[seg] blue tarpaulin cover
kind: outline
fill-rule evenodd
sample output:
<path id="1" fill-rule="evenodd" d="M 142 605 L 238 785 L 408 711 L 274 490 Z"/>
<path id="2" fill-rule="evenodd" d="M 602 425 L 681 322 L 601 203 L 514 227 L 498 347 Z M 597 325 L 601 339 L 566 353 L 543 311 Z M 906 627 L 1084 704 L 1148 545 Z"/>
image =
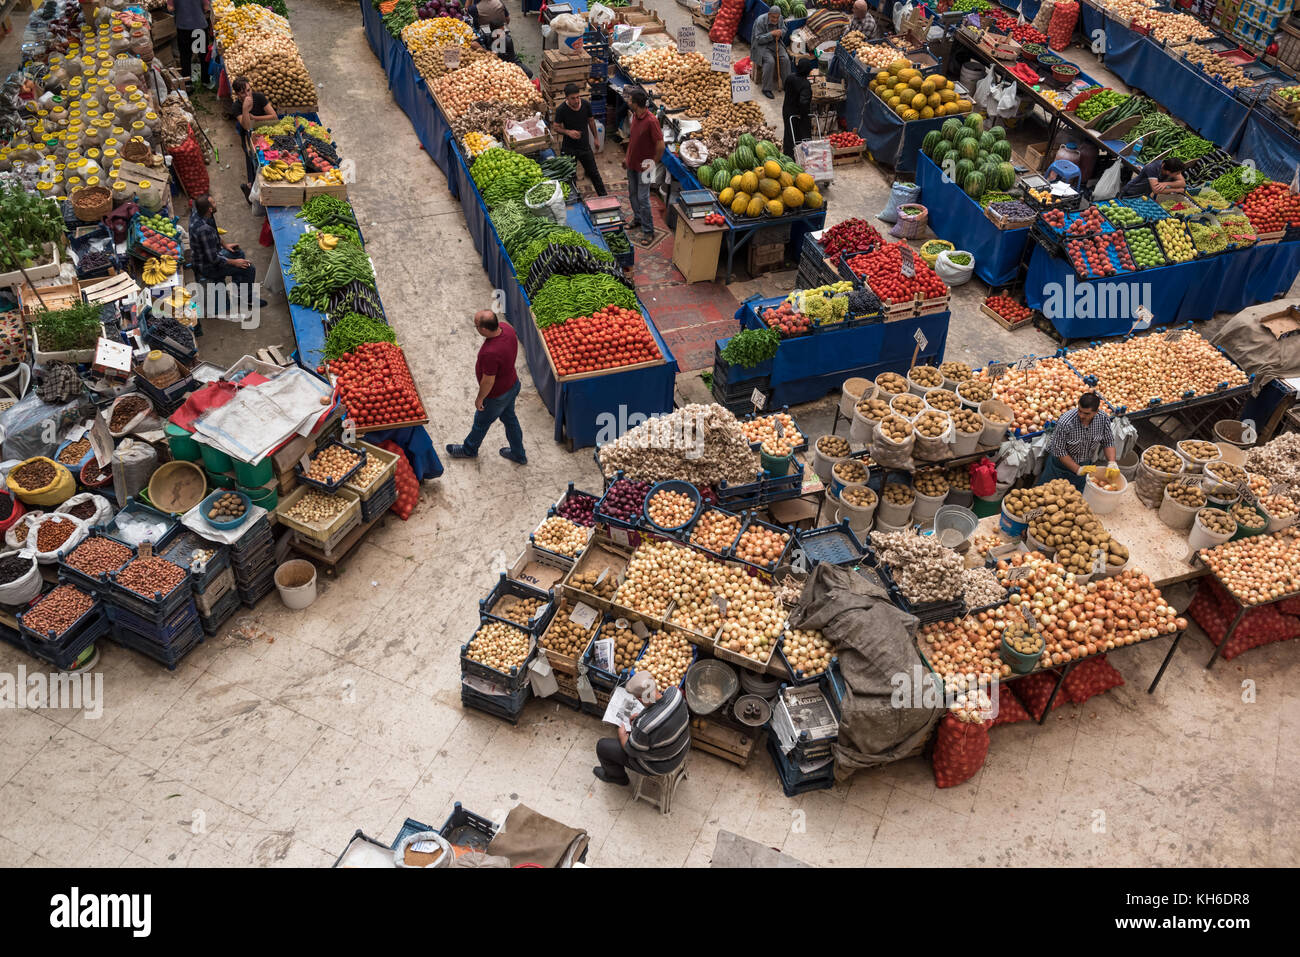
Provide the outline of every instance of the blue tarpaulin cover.
<path id="1" fill-rule="evenodd" d="M 944 182 L 942 172 L 934 162 L 922 153 L 917 156 L 917 183 L 922 188 L 918 202 L 927 207 L 929 226 L 937 236 L 953 243 L 957 248 L 970 252 L 975 258 L 975 274 L 989 285 L 996 286 L 1011 283 L 1016 278 L 1029 236 L 1029 227 L 1011 230 L 999 230 L 985 215 L 981 206 L 954 183 Z"/>

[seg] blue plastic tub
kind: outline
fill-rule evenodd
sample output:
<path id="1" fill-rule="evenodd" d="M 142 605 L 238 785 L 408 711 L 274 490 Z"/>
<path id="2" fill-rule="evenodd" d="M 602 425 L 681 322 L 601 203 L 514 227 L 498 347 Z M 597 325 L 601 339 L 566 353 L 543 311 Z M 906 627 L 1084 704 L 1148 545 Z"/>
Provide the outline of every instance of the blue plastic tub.
<path id="1" fill-rule="evenodd" d="M 653 485 L 646 497 L 642 515 L 645 525 L 657 532 L 672 537 L 677 537 L 686 534 L 700 512 L 702 504 L 700 492 L 693 484 L 679 480 L 667 480 Z M 695 507 L 689 519 L 680 525 L 669 527 L 658 525 L 650 516 L 648 510 L 651 500 L 661 491 L 670 491 L 685 495 L 694 501 Z"/>

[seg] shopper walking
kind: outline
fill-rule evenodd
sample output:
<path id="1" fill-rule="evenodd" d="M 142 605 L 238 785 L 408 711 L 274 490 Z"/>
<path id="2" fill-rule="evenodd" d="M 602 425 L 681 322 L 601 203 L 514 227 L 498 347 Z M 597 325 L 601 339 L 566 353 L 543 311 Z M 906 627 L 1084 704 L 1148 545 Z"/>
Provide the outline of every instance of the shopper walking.
<path id="1" fill-rule="evenodd" d="M 209 15 L 211 11 L 210 0 L 168 0 L 167 5 L 168 12 L 174 14 L 180 76 L 188 85 L 191 81 L 193 58 L 197 53 L 200 69 L 199 84 L 205 83 L 206 41 Z"/>
<path id="2" fill-rule="evenodd" d="M 780 10 L 775 6 L 770 6 L 767 17 L 759 17 L 754 24 L 750 41 L 752 64 L 761 82 L 763 94 L 770 99 L 774 99 L 773 87 L 779 74 L 781 84 L 785 82 L 790 69 L 789 56 L 783 45 L 784 22 Z"/>
<path id="3" fill-rule="evenodd" d="M 490 310 L 480 310 L 474 314 L 474 328 L 485 340 L 480 346 L 475 365 L 475 372 L 478 384 L 472 428 L 462 444 L 447 444 L 446 449 L 452 458 L 475 458 L 491 424 L 499 419 L 503 425 L 509 445 L 498 450 L 501 456 L 520 465 L 527 465 L 522 430 L 514 407 L 520 391 L 520 383 L 515 368 L 518 346 L 516 334 L 511 325 L 502 321 Z"/>
<path id="4" fill-rule="evenodd" d="M 653 215 L 650 201 L 651 183 L 643 180 L 643 174 L 656 166 L 664 153 L 663 133 L 658 120 L 648 108 L 648 102 L 643 89 L 634 88 L 627 97 L 632 111 L 627 148 L 626 163 L 630 202 L 633 215 L 632 228 L 640 227 L 642 242 L 648 245 L 653 240 L 654 230 Z M 645 168 L 646 161 L 650 161 L 649 169 Z"/>
<path id="5" fill-rule="evenodd" d="M 796 142 L 809 140 L 812 136 L 811 114 L 812 110 L 812 88 L 808 77 L 816 65 L 816 60 L 809 57 L 800 60 L 795 66 L 793 74 L 787 79 L 784 90 L 782 110 L 784 133 L 783 150 L 786 155 L 793 157 Z"/>
<path id="6" fill-rule="evenodd" d="M 1100 397 L 1094 392 L 1087 392 L 1079 398 L 1077 408 L 1068 411 L 1058 420 L 1049 445 L 1049 455 L 1036 484 L 1041 485 L 1055 479 L 1064 478 L 1082 492 L 1087 474 L 1096 470 L 1095 462 L 1099 450 L 1104 449 L 1108 464 L 1107 471 L 1108 476 L 1118 475 L 1111 419 L 1099 411 Z"/>
<path id="7" fill-rule="evenodd" d="M 561 153 L 575 157 L 592 183 L 598 196 L 605 196 L 607 192 L 596 163 L 592 144 L 597 135 L 596 125 L 589 103 L 582 98 L 579 87 L 572 82 L 564 87 L 565 99 L 555 110 L 554 127 L 562 138 Z"/>
<path id="8" fill-rule="evenodd" d="M 600 764 L 592 769 L 595 776 L 606 783 L 625 785 L 629 783 L 627 768 L 647 776 L 668 774 L 678 769 L 686 759 L 690 748 L 689 714 L 682 691 L 676 685 L 659 692 L 655 679 L 646 672 L 635 673 L 624 688 L 646 708 L 630 721 L 630 728 L 618 726 L 618 738 L 600 738 L 596 746 L 596 754 Z"/>

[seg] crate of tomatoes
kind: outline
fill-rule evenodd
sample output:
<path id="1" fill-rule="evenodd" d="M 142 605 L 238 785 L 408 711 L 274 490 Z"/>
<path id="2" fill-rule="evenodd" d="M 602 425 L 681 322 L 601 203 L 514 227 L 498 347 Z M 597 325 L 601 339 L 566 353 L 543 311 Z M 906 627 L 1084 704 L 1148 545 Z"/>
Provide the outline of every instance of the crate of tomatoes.
<path id="1" fill-rule="evenodd" d="M 624 371 L 661 364 L 665 361 L 655 339 L 642 313 L 611 304 L 589 316 L 572 318 L 545 328 L 542 333 L 551 367 L 559 380 L 588 377 L 615 370 Z"/>
<path id="2" fill-rule="evenodd" d="M 428 416 L 401 347 L 389 342 L 372 342 L 363 344 L 327 364 L 327 371 L 334 379 L 343 404 L 354 421 L 358 433 L 427 424 Z"/>
<path id="3" fill-rule="evenodd" d="M 904 242 L 885 244 L 870 252 L 854 255 L 842 254 L 842 267 L 847 276 L 863 283 L 880 299 L 886 320 L 914 314 L 919 302 L 946 299 L 949 288 L 927 263 Z M 904 263 L 906 257 L 908 265 L 905 274 Z M 903 253 L 905 246 L 909 255 Z"/>
<path id="4" fill-rule="evenodd" d="M 1003 295 L 991 295 L 985 299 L 981 306 L 981 312 L 993 319 L 1006 329 L 1011 330 L 1017 329 L 1031 322 L 1033 318 L 1032 310 L 1013 299 Z"/>

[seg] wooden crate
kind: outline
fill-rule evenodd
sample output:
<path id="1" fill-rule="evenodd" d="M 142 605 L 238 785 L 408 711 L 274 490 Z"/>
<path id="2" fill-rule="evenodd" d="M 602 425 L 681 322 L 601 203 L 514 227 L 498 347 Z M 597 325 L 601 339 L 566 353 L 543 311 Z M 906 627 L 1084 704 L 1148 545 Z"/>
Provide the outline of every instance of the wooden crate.
<path id="1" fill-rule="evenodd" d="M 943 312 L 948 310 L 950 301 L 950 294 L 945 294 L 944 296 L 918 301 L 916 305 L 915 315 L 920 316 L 931 315 Z"/>
<path id="2" fill-rule="evenodd" d="M 604 611 L 610 610 L 611 599 L 603 598 L 582 590 L 572 584 L 573 579 L 589 571 L 598 575 L 605 570 L 617 581 L 624 573 L 631 559 L 632 548 L 613 544 L 608 540 L 595 535 L 588 547 L 561 583 L 565 596 L 572 601 L 580 601 Z"/>
<path id="3" fill-rule="evenodd" d="M 786 243 L 759 244 L 752 241 L 748 248 L 747 267 L 750 275 L 754 276 L 772 270 L 778 270 L 782 268 L 785 261 Z"/>
<path id="4" fill-rule="evenodd" d="M 692 747 L 719 757 L 744 768 L 766 736 L 763 728 L 751 728 L 710 716 L 692 716 L 690 723 Z"/>
<path id="5" fill-rule="evenodd" d="M 278 522 L 293 530 L 309 542 L 318 546 L 333 545 L 343 530 L 351 524 L 354 518 L 359 519 L 360 507 L 357 493 L 342 486 L 333 496 L 345 499 L 348 503 L 343 510 L 324 526 L 308 524 L 288 516 L 287 512 L 311 489 L 305 485 L 300 485 L 286 497 L 280 500 L 276 506 L 275 513 Z"/>
<path id="6" fill-rule="evenodd" d="M 708 16 L 695 12 L 691 13 L 691 21 L 697 26 L 709 32 L 717 15 Z"/>
<path id="7" fill-rule="evenodd" d="M 331 196 L 346 200 L 348 196 L 348 186 L 343 183 L 332 183 L 312 184 L 305 181 L 301 184 L 290 184 L 294 185 L 302 185 L 304 201 L 320 196 Z"/>
<path id="8" fill-rule="evenodd" d="M 1018 322 L 1013 322 L 1003 317 L 995 311 L 985 304 L 980 304 L 980 311 L 1006 329 L 1012 331 L 1033 324 L 1034 319 L 1033 314 Z"/>
<path id="9" fill-rule="evenodd" d="M 665 33 L 666 29 L 663 19 L 654 11 L 648 9 L 640 4 L 636 4 L 621 8 L 616 8 L 616 22 L 642 27 L 642 36 L 658 33 Z"/>
<path id="10" fill-rule="evenodd" d="M 552 617 L 538 644 L 539 649 L 546 657 L 552 668 L 556 673 L 576 678 L 578 662 L 585 653 L 592 640 L 600 628 L 601 617 L 598 613 L 592 626 L 588 629 L 583 649 L 577 656 L 569 656 L 545 647 L 544 642 L 546 637 L 556 625 L 563 615 L 566 620 L 569 611 L 575 607 L 575 602 L 565 599 Z"/>
<path id="11" fill-rule="evenodd" d="M 833 165 L 845 165 L 857 163 L 862 161 L 865 148 L 865 144 L 855 147 L 832 148 L 832 161 Z"/>
<path id="12" fill-rule="evenodd" d="M 25 283 L 20 287 L 18 296 L 22 315 L 26 320 L 44 308 L 52 311 L 70 308 L 83 300 L 81 286 L 75 281 L 71 283 L 33 287 Z"/>
<path id="13" fill-rule="evenodd" d="M 302 206 L 304 199 L 304 187 L 303 182 L 293 183 L 278 181 L 266 181 L 263 175 L 263 170 L 259 169 L 257 173 L 257 181 L 259 185 L 261 205 L 278 207 L 287 206 Z"/>
<path id="14" fill-rule="evenodd" d="M 665 364 L 662 354 L 656 359 L 644 362 L 584 373 L 576 373 L 563 376 L 559 374 L 548 344 L 543 335 L 542 339 L 549 365 L 556 380 L 561 383 L 591 378 L 612 373 L 620 373 L 642 369 Z M 535 318 L 529 309 L 530 320 L 535 322 Z"/>

